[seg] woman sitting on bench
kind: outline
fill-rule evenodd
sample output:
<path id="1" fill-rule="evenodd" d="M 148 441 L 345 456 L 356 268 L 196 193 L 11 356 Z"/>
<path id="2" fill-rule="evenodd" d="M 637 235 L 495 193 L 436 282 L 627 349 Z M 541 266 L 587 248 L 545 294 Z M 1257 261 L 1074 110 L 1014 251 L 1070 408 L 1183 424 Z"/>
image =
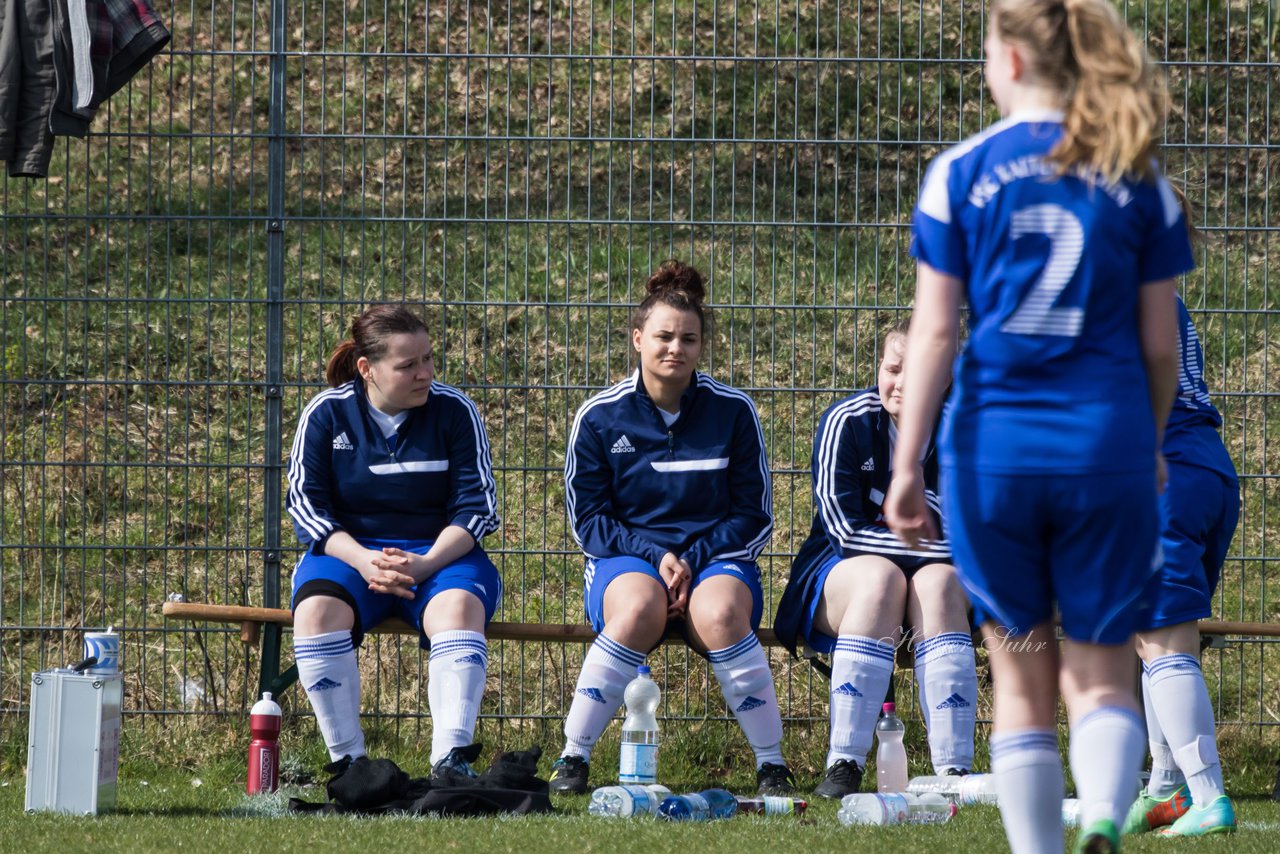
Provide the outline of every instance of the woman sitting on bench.
<path id="1" fill-rule="evenodd" d="M 670 620 L 683 625 L 689 644 L 707 658 L 755 754 L 758 788 L 769 795 L 790 793 L 793 779 L 781 755 L 782 724 L 767 657 L 754 632 L 762 613 L 762 590 L 757 558 L 772 533 L 770 479 L 761 426 L 749 397 L 695 370 L 705 338 L 702 279 L 697 270 L 677 261 L 667 261 L 647 280 L 647 293 L 632 318 L 632 341 L 640 368 L 631 376 L 587 401 L 577 412 L 566 455 L 566 499 L 571 528 L 586 556 L 585 601 L 587 616 L 599 635 L 586 654 L 565 726 L 566 746 L 553 767 L 552 792 L 585 793 L 591 750 L 624 698 L 622 693 L 648 652 L 661 642 Z"/>
<path id="2" fill-rule="evenodd" d="M 316 395 L 303 410 L 290 456 L 287 507 L 306 552 L 295 569 L 292 582 L 296 661 L 300 677 L 332 759 L 366 754 L 359 718 L 360 676 L 355 653 L 367 629 L 396 616 L 419 629 L 423 648 L 429 648 L 428 699 L 433 727 L 432 747 L 433 777 L 449 771 L 474 777 L 462 748 L 471 742 L 485 683 L 487 652 L 484 630 L 501 598 L 500 576 L 478 541 L 499 526 L 488 439 L 476 406 L 461 392 L 434 380 L 433 347 L 424 321 L 403 305 L 373 306 L 352 321 L 349 338 L 334 350 L 325 373 L 331 388 Z"/>
<path id="3" fill-rule="evenodd" d="M 830 744 L 823 781 L 813 790 L 816 796 L 838 799 L 859 790 L 882 702 L 891 683 L 895 654 L 905 619 L 915 653 L 915 673 L 935 774 L 967 774 L 973 763 L 977 680 L 966 596 L 958 580 L 946 539 L 923 539 L 915 548 L 904 545 L 886 526 L 880 510 L 888 487 L 902 401 L 908 326 L 903 321 L 886 333 L 875 388 L 860 391 L 833 404 L 821 416 L 813 446 L 812 471 L 816 512 L 810 534 L 793 563 L 789 582 L 780 600 L 774 628 L 780 641 L 794 653 L 801 644 L 831 655 Z M 931 441 L 923 463 L 931 511 L 939 528 L 936 454 Z"/>

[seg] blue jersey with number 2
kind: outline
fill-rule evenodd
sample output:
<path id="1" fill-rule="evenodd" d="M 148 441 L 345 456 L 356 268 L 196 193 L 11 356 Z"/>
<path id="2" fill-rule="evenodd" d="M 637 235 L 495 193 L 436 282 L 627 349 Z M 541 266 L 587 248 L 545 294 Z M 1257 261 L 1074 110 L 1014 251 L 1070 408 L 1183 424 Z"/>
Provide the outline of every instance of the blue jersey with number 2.
<path id="1" fill-rule="evenodd" d="M 913 253 L 922 263 L 963 281 L 970 311 L 968 341 L 958 361 L 952 397 L 940 438 L 941 463 L 946 467 L 997 473 L 1091 473 L 1151 470 L 1155 451 L 1154 425 L 1139 342 L 1137 310 L 1140 285 L 1181 275 L 1195 266 L 1179 203 L 1163 177 L 1151 182 L 1126 179 L 1116 183 L 1072 172 L 1062 176 L 1045 158 L 1061 136 L 1061 113 L 1043 111 L 1013 115 L 938 156 L 926 176 L 913 221 Z"/>

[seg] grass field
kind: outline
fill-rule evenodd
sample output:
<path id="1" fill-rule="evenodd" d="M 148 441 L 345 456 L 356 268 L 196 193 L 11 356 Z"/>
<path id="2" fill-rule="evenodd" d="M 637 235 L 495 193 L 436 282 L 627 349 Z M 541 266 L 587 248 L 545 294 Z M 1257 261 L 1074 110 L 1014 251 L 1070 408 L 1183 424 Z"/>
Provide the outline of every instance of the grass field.
<path id="1" fill-rule="evenodd" d="M 284 791 L 275 797 L 246 798 L 243 792 L 247 731 L 243 723 L 212 723 L 198 732 L 182 727 L 125 728 L 117 813 L 94 818 L 23 814 L 24 781 L 20 762 L 0 764 L 0 840 L 21 840 L 19 847 L 0 842 L 0 850 L 43 851 L 281 850 L 444 850 L 537 853 L 569 850 L 602 852 L 690 850 L 734 854 L 757 851 L 804 852 L 879 850 L 886 852 L 983 852 L 1003 850 L 1005 842 L 995 807 L 968 807 L 943 827 L 845 828 L 836 819 L 837 804 L 812 798 L 805 819 L 746 817 L 712 825 L 668 825 L 654 821 L 612 822 L 586 815 L 587 797 L 554 797 L 556 816 L 458 820 L 400 817 L 363 819 L 288 815 L 287 795 L 318 803 L 324 800 L 323 747 L 309 720 L 287 720 L 282 742 Z M 1124 851 L 1225 851 L 1262 854 L 1280 850 L 1280 806 L 1269 798 L 1275 770 L 1274 755 L 1260 755 L 1256 739 L 1236 739 L 1228 729 L 1221 744 L 1227 785 L 1237 804 L 1242 830 L 1230 839 L 1184 840 L 1141 838 L 1126 841 Z M 660 777 L 674 791 L 694 791 L 714 786 L 745 794 L 755 786 L 749 756 L 735 728 L 711 724 L 689 727 L 665 726 Z M 557 746 L 557 727 L 485 721 L 477 737 L 490 745 L 480 764 L 502 749 L 543 748 L 542 777 Z M 426 741 L 379 725 L 370 733 L 372 755 L 391 756 L 413 777 L 427 773 Z M 783 748 L 797 771 L 802 796 L 819 780 L 824 731 L 789 730 Z M 607 785 L 617 762 L 617 726 L 608 731 L 594 757 L 592 782 Z M 927 773 L 927 751 L 915 738 L 911 743 L 912 773 Z M 5 733 L 5 753 L 13 759 L 19 734 Z M 873 771 L 863 788 L 872 787 Z"/>
<path id="2" fill-rule="evenodd" d="M 74 851 L 85 832 L 135 848 L 165 848 L 179 814 L 213 847 L 231 845 L 254 819 L 232 819 L 245 710 L 257 688 L 258 656 L 226 628 L 201 633 L 158 617 L 168 592 L 196 601 L 260 604 L 264 584 L 265 484 L 281 470 L 265 448 L 272 429 L 285 443 L 354 307 L 378 298 L 420 301 L 435 332 L 443 380 L 466 388 L 487 418 L 505 526 L 488 543 L 507 584 L 500 620 L 581 620 L 581 560 L 564 527 L 562 472 L 566 425 L 583 398 L 628 371 L 625 322 L 645 272 L 668 254 L 688 257 L 708 272 L 714 316 L 706 368 L 751 392 L 761 412 L 774 480 L 775 534 L 763 561 L 769 613 L 812 518 L 808 465 L 815 416 L 840 393 L 871 384 L 879 328 L 910 304 L 914 283 L 907 223 L 927 158 L 993 119 L 979 71 L 981 17 L 970 3 L 537 0 L 514 3 L 295 0 L 286 30 L 282 341 L 268 341 L 267 234 L 270 35 L 267 3 L 159 4 L 174 34 L 173 48 L 111 102 L 86 141 L 60 142 L 47 183 L 0 178 L 0 768 L 0 841 L 37 839 Z M 1124 4 L 1168 69 L 1174 106 L 1164 150 L 1170 174 L 1186 185 L 1207 240 L 1183 289 L 1205 344 L 1210 388 L 1226 419 L 1223 434 L 1243 477 L 1244 515 L 1219 588 L 1216 617 L 1276 621 L 1272 576 L 1280 548 L 1280 388 L 1275 276 L 1280 256 L 1274 9 L 1266 0 L 1147 0 Z M 123 626 L 129 738 L 120 816 L 97 822 L 18 817 L 28 673 L 75 658 L 82 626 Z M 1274 777 L 1279 666 L 1273 643 L 1250 640 L 1206 653 L 1205 671 L 1221 722 L 1229 786 L 1260 824 L 1280 822 L 1260 801 Z M 481 736 L 496 745 L 555 748 L 582 647 L 493 644 Z M 662 684 L 673 773 L 691 788 L 725 780 L 744 788 L 747 751 L 700 659 L 667 647 L 652 658 Z M 362 654 L 366 712 L 382 755 L 407 756 L 428 736 L 424 661 L 412 643 L 379 637 Z M 791 762 L 813 781 L 825 746 L 826 681 L 774 654 Z M 767 847 L 846 848 L 851 838 L 820 808 L 813 825 L 757 823 L 668 831 L 650 847 L 752 845 L 741 829 L 779 837 Z M 986 850 L 1000 834 L 980 810 L 949 828 L 857 836 L 889 850 L 975 827 L 956 850 Z M 618 847 L 617 829 L 557 819 L 493 824 L 526 851 L 525 827 L 546 825 L 549 850 L 586 836 L 597 849 Z M 332 826 L 415 837 L 424 827 L 469 828 L 468 823 L 310 822 L 277 834 L 315 847 Z M 288 748 L 311 769 L 321 766 L 318 741 L 296 688 L 281 698 L 291 721 Z M 281 425 L 267 424 L 266 381 L 273 368 L 281 373 Z M 288 523 L 280 526 L 283 588 L 296 551 Z M 599 762 L 614 763 L 617 743 L 606 739 Z M 925 755 L 916 724 L 911 755 Z"/>
<path id="3" fill-rule="evenodd" d="M 22 814 L 22 779 L 0 779 L 0 838 L 20 845 L 0 844 L 0 849 L 19 851 L 298 851 L 476 851 L 524 854 L 570 851 L 579 852 L 688 851 L 719 853 L 872 851 L 935 854 L 940 851 L 995 852 L 1005 847 L 998 811 L 993 807 L 966 807 L 951 822 L 939 827 L 846 828 L 838 822 L 835 803 L 814 801 L 805 817 L 741 817 L 713 824 L 673 825 L 651 820 L 608 821 L 586 815 L 587 797 L 554 797 L 557 815 L 495 819 L 447 819 L 412 817 L 351 818 L 284 815 L 286 795 L 314 801 L 323 800 L 322 787 L 289 787 L 274 796 L 249 799 L 243 794 L 243 781 L 216 769 L 185 772 L 164 766 L 132 769 L 120 784 L 118 810 L 112 815 L 91 818 Z M 1230 839 L 1172 840 L 1149 837 L 1126 839 L 1125 852 L 1214 851 L 1268 854 L 1280 848 L 1280 805 L 1263 798 L 1237 799 L 1241 830 Z"/>

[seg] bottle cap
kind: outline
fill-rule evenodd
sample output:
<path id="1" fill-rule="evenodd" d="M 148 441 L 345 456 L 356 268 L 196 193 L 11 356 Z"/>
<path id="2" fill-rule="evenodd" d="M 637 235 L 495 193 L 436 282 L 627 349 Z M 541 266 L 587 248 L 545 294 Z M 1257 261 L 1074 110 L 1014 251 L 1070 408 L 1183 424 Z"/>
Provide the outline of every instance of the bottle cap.
<path id="1" fill-rule="evenodd" d="M 651 675 L 651 668 L 646 665 L 642 665 L 638 667 L 637 672 L 638 675 Z"/>
<path id="2" fill-rule="evenodd" d="M 892 702 L 884 702 L 882 708 L 883 714 L 894 714 L 896 710 L 896 705 Z"/>
<path id="3" fill-rule="evenodd" d="M 250 715 L 259 715 L 282 716 L 282 709 L 274 699 L 271 692 L 264 692 L 262 698 L 254 704 L 250 711 Z"/>

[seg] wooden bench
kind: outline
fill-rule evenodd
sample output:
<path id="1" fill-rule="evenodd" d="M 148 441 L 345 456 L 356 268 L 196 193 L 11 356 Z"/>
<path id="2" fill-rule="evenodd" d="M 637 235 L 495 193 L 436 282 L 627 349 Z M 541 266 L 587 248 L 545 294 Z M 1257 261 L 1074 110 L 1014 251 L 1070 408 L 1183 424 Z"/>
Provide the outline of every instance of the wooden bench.
<path id="1" fill-rule="evenodd" d="M 292 627 L 292 612 L 288 609 L 204 604 L 174 601 L 166 601 L 162 610 L 165 617 L 196 622 L 216 622 L 239 625 L 241 641 L 246 644 L 257 644 L 263 623 L 271 623 Z M 576 642 L 589 643 L 595 639 L 596 633 L 590 626 L 582 624 L 549 624 L 493 621 L 486 628 L 486 637 L 496 640 L 547 642 Z M 1222 638 L 1229 636 L 1255 637 L 1262 636 L 1280 637 L 1280 625 L 1254 622 L 1200 620 L 1201 635 Z M 370 633 L 417 635 L 417 629 L 397 619 L 391 619 L 372 629 Z M 755 632 L 763 646 L 781 646 L 771 628 L 761 628 Z M 677 630 L 668 631 L 665 641 L 682 640 Z"/>
<path id="2" fill-rule="evenodd" d="M 268 623 L 292 626 L 292 612 L 288 609 L 202 604 L 186 602 L 166 601 L 162 610 L 165 617 L 196 622 L 216 622 L 240 625 L 240 640 L 246 644 L 257 644 L 262 625 Z M 595 639 L 596 633 L 590 626 L 582 624 L 548 624 L 493 621 L 486 628 L 485 637 L 495 640 L 547 642 L 578 642 L 589 643 Z M 398 619 L 389 619 L 368 631 L 373 634 L 418 635 L 417 629 Z M 780 646 L 772 629 L 762 628 L 755 632 L 761 643 L 767 646 Z M 663 641 L 682 640 L 683 636 L 676 630 L 670 630 Z"/>
<path id="3" fill-rule="evenodd" d="M 289 609 L 205 604 L 166 600 L 161 611 L 165 617 L 190 621 L 238 624 L 240 628 L 240 640 L 247 645 L 258 644 L 263 624 L 275 624 L 284 627 L 292 627 L 292 613 Z M 588 624 L 531 623 L 493 621 L 488 624 L 485 633 L 487 639 L 559 643 L 591 643 L 597 634 Z M 274 676 L 264 678 L 263 688 L 278 694 L 290 686 L 298 678 L 295 664 Z M 418 635 L 417 629 L 398 619 L 389 619 L 370 630 L 370 634 Z M 767 646 L 780 646 L 773 629 L 761 628 L 755 632 L 761 643 Z M 683 641 L 683 637 L 677 629 L 670 629 L 663 642 Z"/>
<path id="4" fill-rule="evenodd" d="M 196 622 L 239 624 L 241 641 L 247 645 L 258 644 L 263 624 L 275 624 L 285 627 L 292 626 L 292 614 L 289 609 L 192 603 L 183 601 L 166 601 L 162 610 L 165 617 Z M 590 626 L 582 624 L 527 623 L 494 621 L 489 624 L 485 633 L 488 639 L 499 640 L 563 643 L 572 642 L 589 643 L 595 639 L 596 633 Z M 1257 637 L 1262 636 L 1280 637 L 1280 625 L 1252 622 L 1202 620 L 1199 624 L 1201 634 L 1211 647 L 1223 647 L 1227 636 Z M 418 635 L 417 629 L 398 619 L 390 619 L 369 630 L 373 634 Z M 278 693 L 288 687 L 296 678 L 296 664 L 271 679 L 271 688 Z M 781 646 L 772 629 L 762 628 L 755 632 L 763 646 Z M 899 667 L 910 667 L 913 661 L 904 644 L 898 651 Z M 678 630 L 672 628 L 665 637 L 664 642 L 684 640 Z M 981 640 L 975 635 L 975 644 Z"/>

